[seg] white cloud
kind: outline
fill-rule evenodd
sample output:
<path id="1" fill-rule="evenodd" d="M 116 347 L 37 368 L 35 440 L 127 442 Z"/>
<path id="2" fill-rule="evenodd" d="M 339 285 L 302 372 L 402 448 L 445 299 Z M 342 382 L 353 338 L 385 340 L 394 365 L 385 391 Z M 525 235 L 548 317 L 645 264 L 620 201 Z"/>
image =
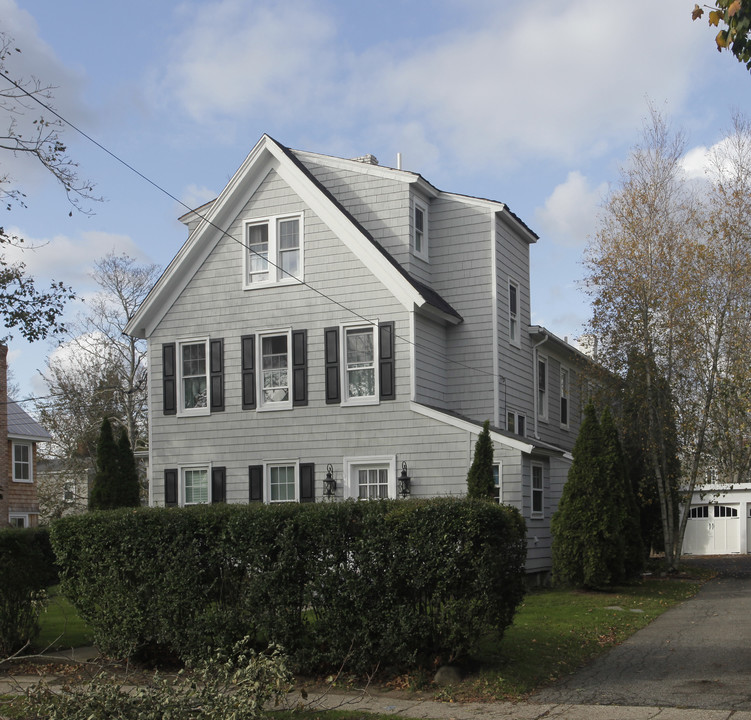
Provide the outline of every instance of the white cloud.
<path id="1" fill-rule="evenodd" d="M 708 162 L 709 150 L 704 146 L 699 146 L 689 150 L 682 159 L 681 164 L 683 171 L 688 179 L 704 179 L 708 168 Z"/>
<path id="2" fill-rule="evenodd" d="M 204 186 L 199 186 L 192 184 L 185 188 L 182 194 L 181 201 L 186 206 L 190 208 L 195 209 L 208 202 L 215 199 L 219 193 Z M 186 211 L 182 206 L 180 215 Z"/>
<path id="3" fill-rule="evenodd" d="M 536 211 L 536 220 L 545 236 L 557 244 L 573 248 L 584 246 L 588 238 L 593 234 L 598 210 L 608 186 L 604 183 L 592 188 L 586 177 L 578 171 L 571 171 L 564 183 L 558 185 L 546 200 L 543 207 Z"/>

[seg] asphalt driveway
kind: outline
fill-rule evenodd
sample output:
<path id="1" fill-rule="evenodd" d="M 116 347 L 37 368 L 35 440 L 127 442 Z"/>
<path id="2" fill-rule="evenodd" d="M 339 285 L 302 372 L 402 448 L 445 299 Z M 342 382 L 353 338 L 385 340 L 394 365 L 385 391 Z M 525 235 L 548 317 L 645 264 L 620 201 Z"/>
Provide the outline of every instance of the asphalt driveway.
<path id="1" fill-rule="evenodd" d="M 686 562 L 698 565 L 709 565 L 719 570 L 719 576 L 706 584 L 694 598 L 666 612 L 649 625 L 601 658 L 555 685 L 536 693 L 530 700 L 535 703 L 650 706 L 735 710 L 751 710 L 751 555 L 690 558 Z"/>

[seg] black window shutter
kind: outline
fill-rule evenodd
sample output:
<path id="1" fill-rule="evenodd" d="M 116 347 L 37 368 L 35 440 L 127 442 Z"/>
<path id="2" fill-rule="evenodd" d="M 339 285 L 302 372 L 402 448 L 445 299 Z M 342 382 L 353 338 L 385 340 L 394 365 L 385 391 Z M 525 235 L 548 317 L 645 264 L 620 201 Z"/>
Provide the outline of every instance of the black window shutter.
<path id="1" fill-rule="evenodd" d="M 255 465 L 253 466 L 249 466 L 249 502 L 263 502 L 263 465 Z"/>
<path id="2" fill-rule="evenodd" d="M 211 386 L 210 409 L 211 412 L 225 411 L 224 392 L 223 342 L 223 339 L 214 339 L 210 341 L 210 382 Z"/>
<path id="3" fill-rule="evenodd" d="M 307 391 L 307 330 L 292 331 L 292 363 L 293 385 L 293 406 L 304 406 L 308 404 Z"/>
<path id="4" fill-rule="evenodd" d="M 380 400 L 391 400 L 395 399 L 395 353 L 394 322 L 385 322 L 379 324 L 378 330 L 379 334 L 379 365 L 380 387 Z"/>
<path id="5" fill-rule="evenodd" d="M 315 465 L 312 463 L 301 463 L 299 466 L 299 498 L 301 503 L 310 502 L 315 502 Z"/>
<path id="6" fill-rule="evenodd" d="M 325 382 L 326 404 L 339 403 L 341 399 L 340 388 L 339 349 L 339 327 L 324 328 L 325 373 Z"/>
<path id="7" fill-rule="evenodd" d="M 242 357 L 241 361 L 242 371 L 242 409 L 254 409 L 256 405 L 255 378 L 255 335 L 246 335 L 241 338 L 241 353 Z"/>
<path id="8" fill-rule="evenodd" d="M 211 478 L 211 503 L 222 503 L 226 502 L 226 467 L 212 467 Z"/>
<path id="9" fill-rule="evenodd" d="M 165 494 L 165 506 L 176 506 L 178 503 L 178 469 L 165 469 L 164 472 Z"/>
<path id="10" fill-rule="evenodd" d="M 163 414 L 168 415 L 176 415 L 176 347 L 175 342 L 162 345 L 163 377 Z"/>

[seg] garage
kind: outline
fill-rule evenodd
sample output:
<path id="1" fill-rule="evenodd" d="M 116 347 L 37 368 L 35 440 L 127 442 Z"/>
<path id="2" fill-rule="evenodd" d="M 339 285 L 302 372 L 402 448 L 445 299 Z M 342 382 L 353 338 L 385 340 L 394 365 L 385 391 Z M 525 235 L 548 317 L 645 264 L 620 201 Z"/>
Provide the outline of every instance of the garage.
<path id="1" fill-rule="evenodd" d="M 690 506 L 683 546 L 683 553 L 697 555 L 714 555 L 739 553 L 741 544 L 740 531 L 741 516 L 738 505 L 730 504 L 703 504 Z"/>

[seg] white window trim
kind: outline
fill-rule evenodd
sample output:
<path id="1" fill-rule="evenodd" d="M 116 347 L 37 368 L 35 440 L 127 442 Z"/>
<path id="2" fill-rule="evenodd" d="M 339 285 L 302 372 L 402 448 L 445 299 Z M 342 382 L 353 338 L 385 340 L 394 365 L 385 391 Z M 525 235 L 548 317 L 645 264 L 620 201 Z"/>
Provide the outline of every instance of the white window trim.
<path id="1" fill-rule="evenodd" d="M 212 503 L 212 463 L 191 463 L 178 466 L 178 494 L 179 506 L 189 507 L 188 506 L 210 504 Z M 207 499 L 206 503 L 186 503 L 186 496 L 184 472 L 187 470 L 193 470 L 195 469 L 206 469 L 207 473 Z"/>
<path id="2" fill-rule="evenodd" d="M 396 455 L 386 455 L 384 456 L 369 456 L 347 457 L 343 457 L 344 479 L 344 483 L 343 493 L 344 499 L 359 499 L 359 484 L 356 475 L 356 471 L 363 467 L 386 466 L 388 471 L 388 498 L 393 499 L 397 497 Z"/>
<path id="3" fill-rule="evenodd" d="M 560 366 L 559 389 L 559 411 L 560 427 L 563 429 L 568 429 L 570 424 L 571 412 L 571 373 L 568 367 L 562 365 Z M 567 401 L 567 406 L 566 421 L 564 422 L 560 416 L 560 409 L 564 396 Z M 567 385 L 566 394 L 564 395 L 564 388 L 563 379 L 565 375 L 567 381 L 566 384 Z"/>
<path id="4" fill-rule="evenodd" d="M 520 319 L 521 294 L 519 282 L 509 277 L 508 280 L 507 301 L 508 303 L 509 343 L 519 348 L 521 347 L 521 334 L 520 330 L 521 326 Z M 516 291 L 516 312 L 512 315 L 510 300 L 511 290 L 512 285 Z M 514 332 L 512 334 L 512 328 L 514 328 Z"/>
<path id="5" fill-rule="evenodd" d="M 30 528 L 30 513 L 9 512 L 8 518 L 8 522 L 12 524 L 12 520 L 17 519 L 22 519 L 24 522 L 23 528 Z"/>
<path id="6" fill-rule="evenodd" d="M 304 279 L 304 213 L 295 213 L 248 219 L 243 224 L 243 239 L 242 243 L 243 261 L 243 290 L 256 290 L 276 286 L 302 283 Z M 248 227 L 268 224 L 268 265 L 269 279 L 265 281 L 252 283 L 248 281 L 250 250 L 248 244 Z M 280 222 L 295 219 L 299 220 L 299 268 L 297 276 L 282 277 L 282 273 L 278 243 L 278 231 Z"/>
<path id="7" fill-rule="evenodd" d="M 503 504 L 503 467 L 502 462 L 496 460 L 493 464 L 493 468 L 498 467 L 498 500 L 499 504 Z"/>
<path id="8" fill-rule="evenodd" d="M 34 479 L 33 466 L 33 443 L 26 441 L 12 441 L 11 453 L 12 473 L 12 481 L 18 483 L 32 484 Z M 29 453 L 29 479 L 16 478 L 15 469 L 16 462 L 15 457 L 15 448 L 22 446 L 28 447 Z"/>
<path id="9" fill-rule="evenodd" d="M 300 502 L 299 494 L 300 478 L 299 459 L 293 460 L 263 461 L 263 484 L 264 502 L 268 504 L 275 504 L 295 502 Z M 273 467 L 282 467 L 294 466 L 294 500 L 271 500 L 271 474 L 270 469 Z"/>
<path id="10" fill-rule="evenodd" d="M 423 260 L 428 261 L 429 257 L 428 217 L 428 208 L 426 204 L 416 199 L 413 200 L 412 215 L 412 248 L 415 256 Z M 419 251 L 416 246 L 416 210 L 422 210 L 423 218 L 423 227 L 421 247 Z"/>
<path id="11" fill-rule="evenodd" d="M 547 421 L 549 414 L 549 370 L 550 368 L 547 357 L 538 353 L 535 377 L 535 401 L 538 419 L 542 421 Z M 543 391 L 544 394 L 542 402 L 542 407 L 540 407 L 540 375 L 539 368 L 541 363 L 545 368 L 545 387 Z"/>
<path id="12" fill-rule="evenodd" d="M 208 337 L 191 338 L 182 339 L 177 342 L 176 354 L 177 386 L 177 415 L 186 417 L 193 416 L 205 416 L 210 414 L 210 349 Z M 183 363 L 182 352 L 183 345 L 197 345 L 202 343 L 205 345 L 205 366 L 206 388 L 206 403 L 205 407 L 197 408 L 185 408 L 184 403 Z"/>
<path id="13" fill-rule="evenodd" d="M 292 383 L 293 379 L 292 364 L 292 333 L 291 328 L 280 329 L 260 332 L 256 334 L 256 366 L 257 370 L 256 375 L 257 410 L 260 412 L 269 411 L 290 410 L 293 406 L 293 390 Z M 287 361 L 288 391 L 288 400 L 283 402 L 264 402 L 263 395 L 262 338 L 267 337 L 280 336 L 285 334 L 287 338 Z"/>
<path id="14" fill-rule="evenodd" d="M 340 381 L 342 392 L 341 406 L 376 405 L 380 403 L 380 388 L 379 365 L 380 350 L 379 343 L 379 328 L 378 324 L 353 323 L 340 325 Z M 371 329 L 373 337 L 374 388 L 374 395 L 362 397 L 349 397 L 348 393 L 349 385 L 347 375 L 346 335 L 348 330 L 354 329 Z"/>
<path id="15" fill-rule="evenodd" d="M 544 469 L 542 464 L 532 462 L 530 472 L 530 518 L 536 519 L 540 519 L 544 518 L 545 497 L 544 486 Z M 534 498 L 536 490 L 534 486 L 534 470 L 539 467 L 540 473 L 541 487 L 536 491 L 540 493 L 541 501 L 541 505 L 542 509 L 539 511 L 534 511 Z"/>

